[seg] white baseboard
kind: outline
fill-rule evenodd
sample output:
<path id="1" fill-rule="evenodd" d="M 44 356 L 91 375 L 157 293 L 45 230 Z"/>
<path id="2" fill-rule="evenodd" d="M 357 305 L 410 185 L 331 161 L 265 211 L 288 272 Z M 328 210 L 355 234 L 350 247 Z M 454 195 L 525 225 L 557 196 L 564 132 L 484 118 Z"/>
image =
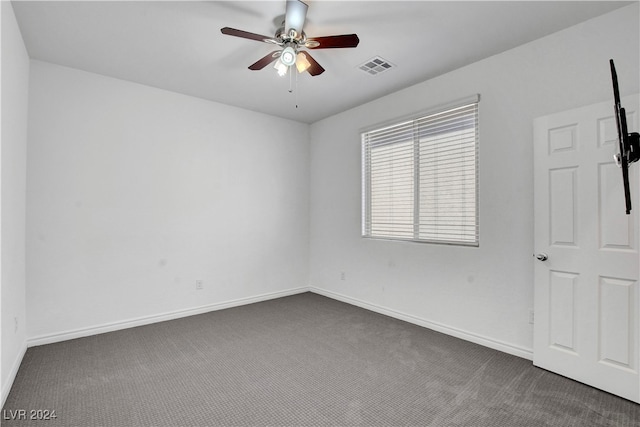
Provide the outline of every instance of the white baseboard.
<path id="1" fill-rule="evenodd" d="M 378 313 L 414 324 L 465 340 L 529 360 L 533 360 L 533 350 L 504 342 L 463 330 L 401 312 L 337 293 L 312 286 L 308 289 L 312 292 L 353 305 Z"/>
<path id="2" fill-rule="evenodd" d="M 0 400 L 1 398 L 0 408 L 4 407 L 4 405 L 9 394 L 18 372 L 20 366 L 25 355 L 27 348 L 27 343 L 24 341 L 17 356 L 3 385 L 2 383 L 1 395 Z"/>
<path id="3" fill-rule="evenodd" d="M 533 350 L 460 329 L 374 304 L 358 299 L 316 287 L 301 287 L 291 289 L 201 306 L 189 309 L 142 317 L 85 328 L 78 329 L 34 337 L 28 339 L 19 359 L 13 369 L 11 380 L 3 386 L 3 400 L 9 393 L 4 389 L 12 384 L 25 351 L 27 347 L 31 347 L 74 339 L 124 329 L 205 313 L 297 294 L 310 291 L 318 294 L 388 316 L 414 324 L 465 340 L 526 359 L 533 360 Z"/>
<path id="4" fill-rule="evenodd" d="M 33 337 L 27 340 L 27 346 L 31 347 L 48 344 L 125 329 L 170 320 L 201 314 L 209 312 L 284 297 L 310 291 L 309 287 L 300 287 L 281 291 L 269 293 L 201 306 L 189 309 L 175 311 L 131 319 L 94 326 Z"/>

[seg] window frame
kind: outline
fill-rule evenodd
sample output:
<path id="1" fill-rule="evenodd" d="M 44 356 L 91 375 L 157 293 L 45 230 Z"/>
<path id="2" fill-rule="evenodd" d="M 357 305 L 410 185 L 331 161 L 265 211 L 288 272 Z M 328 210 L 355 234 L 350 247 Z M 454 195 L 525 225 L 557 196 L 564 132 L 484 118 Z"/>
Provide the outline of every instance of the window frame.
<path id="1" fill-rule="evenodd" d="M 361 142 L 361 227 L 361 234 L 362 238 L 423 243 L 440 244 L 470 247 L 479 247 L 480 234 L 479 201 L 479 112 L 480 94 L 471 96 L 406 116 L 369 126 L 360 130 Z M 458 239 L 452 238 L 420 238 L 420 188 L 412 189 L 413 214 L 412 231 L 412 237 L 404 237 L 396 233 L 396 235 L 388 235 L 372 234 L 371 213 L 372 209 L 371 200 L 371 180 L 368 162 L 372 159 L 366 157 L 372 152 L 366 138 L 368 134 L 403 125 L 414 126 L 418 123 L 430 117 L 467 106 L 472 105 L 474 109 L 474 121 L 473 176 L 473 213 L 465 215 L 465 219 L 473 218 L 471 238 L 462 237 Z M 414 171 L 412 178 L 414 187 L 420 187 L 420 155 L 415 147 L 421 145 L 421 137 L 413 135 L 412 140 L 414 157 L 412 167 Z M 465 227 L 462 221 L 455 226 L 460 227 Z"/>

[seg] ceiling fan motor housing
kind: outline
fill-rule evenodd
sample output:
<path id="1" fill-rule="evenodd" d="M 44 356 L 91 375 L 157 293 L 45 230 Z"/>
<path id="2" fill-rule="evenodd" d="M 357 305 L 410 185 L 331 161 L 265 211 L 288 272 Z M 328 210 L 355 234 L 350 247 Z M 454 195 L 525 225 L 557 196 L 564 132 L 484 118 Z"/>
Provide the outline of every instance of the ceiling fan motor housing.
<path id="1" fill-rule="evenodd" d="M 277 29 L 274 36 L 274 39 L 284 44 L 293 42 L 299 45 L 303 45 L 306 43 L 307 39 L 306 35 L 304 31 L 298 32 L 294 29 L 290 29 L 288 33 L 285 31 L 284 22 L 283 22 L 282 26 Z"/>

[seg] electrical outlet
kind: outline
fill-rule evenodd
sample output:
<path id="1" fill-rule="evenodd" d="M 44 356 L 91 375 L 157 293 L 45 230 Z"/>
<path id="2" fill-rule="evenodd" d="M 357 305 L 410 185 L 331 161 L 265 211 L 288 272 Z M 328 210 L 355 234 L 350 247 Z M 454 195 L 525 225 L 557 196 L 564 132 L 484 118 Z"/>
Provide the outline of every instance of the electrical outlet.
<path id="1" fill-rule="evenodd" d="M 534 324 L 534 311 L 535 310 L 531 309 L 529 311 L 529 324 Z"/>
<path id="2" fill-rule="evenodd" d="M 14 333 L 17 333 L 18 329 L 19 322 L 18 321 L 18 317 L 14 317 Z"/>
<path id="3" fill-rule="evenodd" d="M 347 280 L 346 279 L 346 274 L 345 272 L 341 272 L 340 276 L 340 280 L 343 281 Z"/>
<path id="4" fill-rule="evenodd" d="M 196 290 L 202 290 L 203 288 L 203 280 L 196 280 L 195 282 L 196 286 Z"/>

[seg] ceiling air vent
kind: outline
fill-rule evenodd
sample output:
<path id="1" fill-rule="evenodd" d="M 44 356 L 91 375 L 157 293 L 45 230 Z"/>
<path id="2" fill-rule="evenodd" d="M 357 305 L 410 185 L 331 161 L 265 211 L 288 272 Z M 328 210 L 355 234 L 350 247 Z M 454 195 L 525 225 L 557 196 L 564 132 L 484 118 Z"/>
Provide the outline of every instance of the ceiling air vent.
<path id="1" fill-rule="evenodd" d="M 367 73 L 371 75 L 376 75 L 391 69 L 395 67 L 392 63 L 378 56 L 373 58 L 358 66 L 358 68 Z"/>

